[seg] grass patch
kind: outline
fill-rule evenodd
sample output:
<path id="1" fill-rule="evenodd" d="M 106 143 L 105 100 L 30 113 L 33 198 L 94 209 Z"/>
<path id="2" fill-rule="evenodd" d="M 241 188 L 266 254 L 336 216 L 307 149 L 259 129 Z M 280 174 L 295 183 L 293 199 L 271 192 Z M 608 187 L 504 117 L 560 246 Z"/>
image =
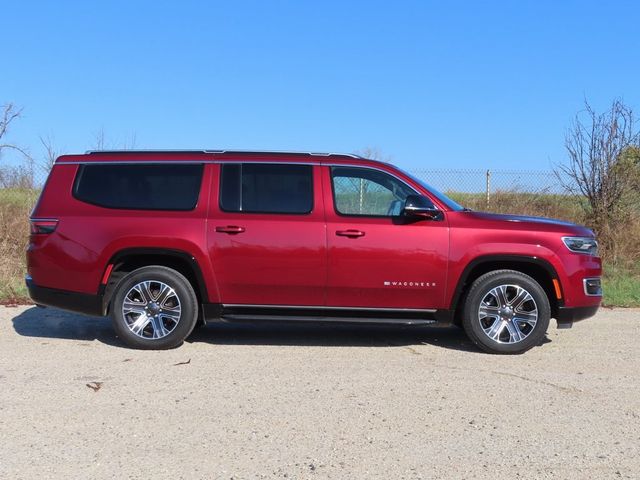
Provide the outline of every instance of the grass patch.
<path id="1" fill-rule="evenodd" d="M 491 193 L 488 206 L 485 194 L 448 191 L 447 195 L 465 207 L 478 211 L 490 211 L 496 213 L 501 213 L 545 217 L 569 221 L 580 224 L 585 222 L 585 211 L 582 197 L 568 195 L 520 192 L 499 190 Z"/>
<path id="2" fill-rule="evenodd" d="M 35 189 L 13 188 L 0 188 L 0 208 L 6 208 L 10 207 L 24 209 L 25 207 L 29 210 L 33 207 L 38 198 L 40 191 Z"/>
<path id="3" fill-rule="evenodd" d="M 3 282 L 0 286 L 0 305 L 20 305 L 32 303 L 29 297 L 24 280 L 23 275 L 22 277 L 9 279 L 7 283 Z"/>
<path id="4" fill-rule="evenodd" d="M 612 270 L 606 269 L 603 279 L 603 288 L 604 294 L 603 303 L 608 306 L 627 307 L 640 307 L 640 273 L 621 270 Z"/>
<path id="5" fill-rule="evenodd" d="M 38 197 L 38 190 L 8 188 L 0 190 L 0 304 L 28 303 L 29 300 L 24 282 L 24 278 L 26 271 L 26 251 L 29 233 L 29 224 L 28 220 L 30 212 Z"/>

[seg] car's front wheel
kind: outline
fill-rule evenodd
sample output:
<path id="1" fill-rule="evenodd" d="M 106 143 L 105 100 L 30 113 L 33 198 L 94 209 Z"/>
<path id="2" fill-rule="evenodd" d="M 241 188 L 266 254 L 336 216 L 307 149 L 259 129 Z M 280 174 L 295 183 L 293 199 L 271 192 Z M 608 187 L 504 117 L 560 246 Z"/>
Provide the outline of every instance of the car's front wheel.
<path id="1" fill-rule="evenodd" d="M 134 270 L 120 281 L 115 291 L 111 305 L 111 316 L 117 335 L 129 346 L 142 349 L 166 349 L 175 347 L 183 343 L 184 339 L 191 333 L 197 321 L 198 313 L 198 301 L 192 286 L 184 276 L 175 270 L 161 266 L 148 266 Z"/>
<path id="2" fill-rule="evenodd" d="M 473 283 L 465 299 L 463 314 L 463 327 L 470 339 L 479 347 L 487 352 L 501 354 L 517 354 L 522 353 L 541 343 L 549 325 L 550 315 L 550 304 L 544 289 L 531 277 L 518 271 L 508 270 L 497 270 L 481 276 Z"/>

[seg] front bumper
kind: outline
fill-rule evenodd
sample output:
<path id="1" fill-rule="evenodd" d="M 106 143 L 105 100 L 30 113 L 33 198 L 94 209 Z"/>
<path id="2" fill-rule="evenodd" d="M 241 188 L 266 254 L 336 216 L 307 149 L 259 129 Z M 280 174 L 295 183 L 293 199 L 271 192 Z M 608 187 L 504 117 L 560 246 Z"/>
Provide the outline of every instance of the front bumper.
<path id="1" fill-rule="evenodd" d="M 38 286 L 33 281 L 31 277 L 27 276 L 25 280 L 30 297 L 36 305 L 53 307 L 84 314 L 96 316 L 100 316 L 104 315 L 102 307 L 102 296 L 61 290 Z"/>
<path id="2" fill-rule="evenodd" d="M 586 319 L 595 315 L 600 305 L 574 307 L 559 307 L 555 317 L 558 323 L 558 328 L 569 328 L 574 322 Z"/>

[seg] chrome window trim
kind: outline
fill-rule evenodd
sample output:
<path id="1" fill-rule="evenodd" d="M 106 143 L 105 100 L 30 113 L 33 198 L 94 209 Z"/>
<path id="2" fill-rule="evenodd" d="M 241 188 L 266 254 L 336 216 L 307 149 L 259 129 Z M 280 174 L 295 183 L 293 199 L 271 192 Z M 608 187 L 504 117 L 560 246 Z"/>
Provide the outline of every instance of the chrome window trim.
<path id="1" fill-rule="evenodd" d="M 72 164 L 76 165 L 81 164 L 115 164 L 164 164 L 168 163 L 183 164 L 212 164 L 235 163 L 275 164 L 296 164 L 313 165 L 333 167 L 339 167 L 360 168 L 374 170 L 390 175 L 406 185 L 415 192 L 415 188 L 410 185 L 404 180 L 392 173 L 374 166 L 349 163 L 328 163 L 319 159 L 315 161 L 306 161 L 290 160 L 284 161 L 275 159 L 271 160 L 232 159 L 208 160 L 210 159 L 196 160 L 134 160 L 93 161 L 56 161 L 54 165 L 68 164 Z"/>
<path id="2" fill-rule="evenodd" d="M 222 208 L 222 193 L 223 173 L 224 169 L 220 167 L 220 176 L 218 185 L 219 189 L 218 196 L 218 207 L 221 212 L 235 214 L 235 213 L 246 214 L 269 215 L 284 215 L 309 216 L 314 213 L 316 204 L 315 199 L 314 174 L 313 167 L 311 170 L 311 199 L 312 201 L 311 210 L 304 212 L 265 212 L 241 210 L 226 210 Z M 249 164 L 272 165 L 285 165 L 308 166 L 314 166 L 319 165 L 314 163 L 282 162 L 267 162 L 225 161 L 220 161 L 220 165 L 229 164 L 238 164 L 242 165 Z M 242 168 L 239 169 L 242 173 Z"/>
<path id="3" fill-rule="evenodd" d="M 416 194 L 423 195 L 411 185 L 394 173 L 388 171 L 374 166 L 349 163 L 344 163 L 324 162 L 319 159 L 316 161 L 305 161 L 289 160 L 285 161 L 279 160 L 270 160 L 223 159 L 219 160 L 144 160 L 100 161 L 67 161 L 55 162 L 54 165 L 94 165 L 107 164 L 111 165 L 134 164 L 145 164 L 149 165 L 158 164 L 210 164 L 241 163 L 268 164 L 290 164 L 320 166 L 357 168 L 373 170 L 389 175 L 405 185 Z"/>

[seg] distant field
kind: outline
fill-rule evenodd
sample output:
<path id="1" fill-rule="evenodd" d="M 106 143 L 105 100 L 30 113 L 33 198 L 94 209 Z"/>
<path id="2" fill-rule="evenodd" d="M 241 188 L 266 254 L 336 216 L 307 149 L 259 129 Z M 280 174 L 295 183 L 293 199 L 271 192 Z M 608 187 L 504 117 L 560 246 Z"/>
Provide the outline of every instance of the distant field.
<path id="1" fill-rule="evenodd" d="M 556 194 L 542 194 L 507 191 L 496 191 L 492 193 L 487 204 L 486 194 L 477 194 L 453 192 L 448 191 L 447 195 L 462 205 L 473 210 L 501 213 L 512 213 L 525 215 L 549 217 L 583 224 L 584 216 L 583 201 L 582 197 Z"/>
<path id="2" fill-rule="evenodd" d="M 0 256 L 3 260 L 0 264 L 0 303 L 24 303 L 29 301 L 24 283 L 24 277 L 26 268 L 25 257 L 29 231 L 28 219 L 30 212 L 38 197 L 40 191 L 25 189 L 0 189 Z M 474 210 L 487 210 L 499 213 L 511 213 L 556 218 L 584 224 L 585 220 L 581 197 L 551 194 L 535 194 L 507 191 L 492 192 L 488 208 L 485 194 L 477 194 L 446 192 L 454 199 L 461 204 Z M 627 253 L 627 258 L 619 259 L 617 263 L 625 267 L 607 268 L 604 281 L 605 295 L 605 304 L 612 306 L 640 307 L 640 265 L 634 253 Z M 640 228 L 636 225 L 624 225 L 632 238 L 640 236 Z"/>
<path id="3" fill-rule="evenodd" d="M 24 276 L 26 268 L 25 259 L 25 253 L 28 241 L 29 229 L 28 219 L 30 212 L 38 197 L 39 192 L 35 190 L 21 189 L 0 189 L 0 257 L 2 261 L 0 265 L 0 303 L 23 303 L 28 300 L 26 289 L 24 285 Z"/>

